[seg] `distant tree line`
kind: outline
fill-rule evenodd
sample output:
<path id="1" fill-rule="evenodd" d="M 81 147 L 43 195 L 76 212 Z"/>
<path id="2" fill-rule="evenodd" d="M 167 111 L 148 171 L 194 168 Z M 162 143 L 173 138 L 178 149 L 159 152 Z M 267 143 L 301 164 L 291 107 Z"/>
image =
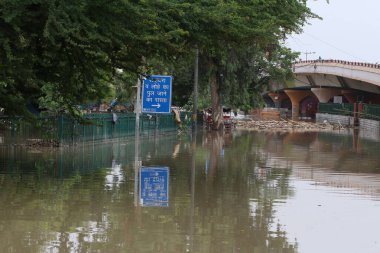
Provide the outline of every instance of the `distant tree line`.
<path id="1" fill-rule="evenodd" d="M 283 45 L 286 36 L 294 32 L 298 32 L 309 18 L 317 18 L 306 5 L 306 0 L 195 0 L 189 1 L 165 0 L 1 0 L 0 8 L 0 106 L 7 115 L 28 115 L 28 106 L 52 113 L 68 112 L 73 115 L 78 114 L 77 104 L 88 103 L 118 97 L 125 101 L 132 101 L 135 94 L 134 86 L 139 73 L 154 74 L 169 74 L 174 76 L 173 89 L 173 104 L 180 106 L 192 105 L 192 95 L 194 50 L 198 48 L 200 52 L 200 107 L 211 104 L 214 112 L 213 118 L 217 129 L 221 121 L 221 104 L 246 110 L 261 102 L 261 93 L 270 80 L 283 80 L 291 76 L 291 64 L 297 55 Z"/>

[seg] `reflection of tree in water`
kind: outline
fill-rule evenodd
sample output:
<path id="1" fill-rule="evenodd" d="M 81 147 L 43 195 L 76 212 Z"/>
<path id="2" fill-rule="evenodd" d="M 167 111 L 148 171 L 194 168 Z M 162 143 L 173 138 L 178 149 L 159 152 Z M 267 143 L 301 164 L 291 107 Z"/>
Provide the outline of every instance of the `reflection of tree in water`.
<path id="1" fill-rule="evenodd" d="M 116 187 L 111 191 L 105 191 L 105 187 L 109 184 L 107 176 L 112 175 L 111 160 L 112 149 L 108 146 L 99 145 L 95 152 L 89 152 L 92 147 L 87 145 L 86 149 L 78 148 L 73 148 L 61 150 L 46 150 L 50 152 L 36 152 L 30 153 L 26 150 L 20 149 L 11 156 L 7 156 L 6 173 L 0 173 L 0 202 L 2 206 L 0 210 L 0 251 L 13 252 L 87 252 L 93 249 L 99 249 L 109 241 L 107 234 L 111 227 L 113 217 L 111 217 L 109 207 L 111 203 L 130 195 L 124 192 L 117 191 Z M 116 186 L 121 186 L 119 181 Z"/>
<path id="2" fill-rule="evenodd" d="M 213 134 L 217 140 L 208 140 L 210 151 L 210 171 L 214 170 L 211 179 L 209 175 L 206 179 L 197 178 L 196 193 L 200 224 L 196 224 L 199 233 L 206 237 L 209 242 L 208 248 L 203 250 L 210 252 L 250 252 L 254 251 L 265 252 L 297 252 L 296 246 L 288 243 L 285 233 L 275 219 L 275 208 L 274 204 L 276 200 L 286 198 L 290 193 L 288 184 L 290 170 L 271 168 L 264 178 L 258 177 L 255 171 L 255 167 L 265 165 L 265 157 L 259 155 L 256 149 L 257 141 L 251 136 L 236 137 L 231 147 L 227 147 L 221 158 L 220 147 L 219 143 L 223 143 L 223 137 Z"/>
<path id="3" fill-rule="evenodd" d="M 0 177 L 0 200 L 2 204 L 0 224 L 0 245 L 18 245 L 16 249 L 21 252 L 27 249 L 37 252 L 43 250 L 57 250 L 61 252 L 87 252 L 91 251 L 114 252 L 183 252 L 188 249 L 192 252 L 296 252 L 288 242 L 284 233 L 274 219 L 274 201 L 289 195 L 287 170 L 272 169 L 265 177 L 257 178 L 254 167 L 265 163 L 265 156 L 258 156 L 255 146 L 261 141 L 249 136 L 238 137 L 232 142 L 219 135 L 210 137 L 206 145 L 197 148 L 194 213 L 190 211 L 191 203 L 190 181 L 191 147 L 186 141 L 180 143 L 176 139 L 149 144 L 142 148 L 142 155 L 153 154 L 149 161 L 144 161 L 144 165 L 165 165 L 170 167 L 170 208 L 147 208 L 134 206 L 134 195 L 133 168 L 127 159 L 134 154 L 124 145 L 120 154 L 125 154 L 125 159 L 117 159 L 122 165 L 120 172 L 125 171 L 125 179 L 110 187 L 105 188 L 111 167 L 112 155 L 119 154 L 106 145 L 97 147 L 92 154 L 76 152 L 74 156 L 67 156 L 63 165 L 68 169 L 60 174 L 38 173 L 36 171 L 45 171 L 51 162 L 38 162 L 40 169 L 28 174 L 17 174 Z M 209 174 L 204 173 L 205 159 L 209 159 Z M 103 162 L 108 166 L 100 169 Z M 191 241 L 193 247 L 187 247 Z"/>

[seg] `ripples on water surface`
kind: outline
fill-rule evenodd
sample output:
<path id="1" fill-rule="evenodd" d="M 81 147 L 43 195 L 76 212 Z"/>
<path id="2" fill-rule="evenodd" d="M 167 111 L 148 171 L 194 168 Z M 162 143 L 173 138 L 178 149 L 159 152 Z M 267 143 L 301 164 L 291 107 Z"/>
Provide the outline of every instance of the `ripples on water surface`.
<path id="1" fill-rule="evenodd" d="M 380 223 L 380 158 L 378 154 L 380 143 L 374 140 L 358 139 L 349 134 L 327 133 L 261 133 L 236 131 L 224 137 L 200 132 L 197 138 L 170 136 L 152 137 L 142 140 L 139 146 L 131 140 L 120 140 L 110 143 L 81 145 L 54 150 L 27 149 L 19 146 L 0 146 L 0 252 L 241 252 L 300 252 L 304 253 L 321 252 L 380 252 L 380 240 L 378 234 Z M 140 164 L 154 174 L 149 179 L 141 169 Z M 142 189 L 138 186 L 140 171 Z"/>

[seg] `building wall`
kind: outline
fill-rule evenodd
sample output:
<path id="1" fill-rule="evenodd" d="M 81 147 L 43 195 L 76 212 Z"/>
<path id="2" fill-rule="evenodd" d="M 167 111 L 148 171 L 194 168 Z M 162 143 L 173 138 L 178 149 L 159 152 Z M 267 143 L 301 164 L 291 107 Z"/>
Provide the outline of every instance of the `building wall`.
<path id="1" fill-rule="evenodd" d="M 343 126 L 347 126 L 352 125 L 353 121 L 353 117 L 349 116 L 336 115 L 323 113 L 317 113 L 316 116 L 316 122 L 323 123 L 326 119 L 329 123 L 334 124 L 340 124 Z"/>
<path id="2" fill-rule="evenodd" d="M 316 116 L 316 122 L 320 123 L 325 121 L 326 119 L 329 123 L 334 124 L 340 124 L 343 126 L 352 126 L 353 122 L 353 117 L 351 116 L 334 115 L 330 114 L 322 113 L 317 113 Z M 360 129 L 365 130 L 369 130 L 374 133 L 380 133 L 380 121 L 367 119 L 360 119 Z"/>
<path id="3" fill-rule="evenodd" d="M 374 132 L 379 133 L 380 131 L 380 121 L 365 119 L 360 119 L 360 127 L 361 129 L 370 130 Z"/>
<path id="4" fill-rule="evenodd" d="M 379 141 L 380 135 L 380 121 L 365 119 L 360 119 L 360 134 L 359 132 L 360 137 L 377 141 Z M 334 115 L 330 114 L 321 113 L 317 113 L 316 116 L 316 122 L 322 123 L 325 120 L 332 124 L 340 124 L 343 126 L 352 126 L 353 122 L 353 117 L 349 116 Z"/>

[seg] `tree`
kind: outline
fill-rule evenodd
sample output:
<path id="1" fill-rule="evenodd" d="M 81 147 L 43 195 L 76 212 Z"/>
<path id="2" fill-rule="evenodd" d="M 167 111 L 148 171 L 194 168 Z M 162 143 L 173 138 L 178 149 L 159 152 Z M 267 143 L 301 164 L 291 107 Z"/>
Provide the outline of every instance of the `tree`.
<path id="1" fill-rule="evenodd" d="M 246 111 L 255 107 L 259 107 L 263 103 L 262 98 L 262 94 L 266 89 L 270 82 L 287 80 L 291 78 L 292 74 L 291 67 L 298 54 L 292 52 L 287 48 L 280 46 L 276 47 L 269 53 L 263 51 L 253 45 L 242 49 L 230 49 L 228 56 L 228 60 L 224 66 L 223 72 L 223 76 L 228 77 L 222 79 L 220 93 L 223 99 L 222 103 L 232 107 L 243 109 Z"/>
<path id="2" fill-rule="evenodd" d="M 108 59 L 105 46 L 106 36 L 95 30 L 102 28 L 90 17 L 91 9 L 95 7 L 81 3 L 58 1 L 2 1 L 1 6 L 1 26 L 3 31 L 1 39 L 2 90 L 1 97 L 18 97 L 17 103 L 7 104 L 1 104 L 8 114 L 14 114 L 25 108 L 25 104 L 34 104 L 38 107 L 39 101 L 48 106 L 50 100 L 59 103 L 53 107 L 61 107 L 73 111 L 76 103 L 82 101 L 83 97 L 99 96 L 105 89 L 104 81 L 108 79 L 109 75 L 106 70 L 110 67 L 107 63 Z M 86 11 L 90 15 L 83 15 Z"/>
<path id="3" fill-rule="evenodd" d="M 136 79 L 138 73 L 149 71 L 149 62 L 163 62 L 162 68 L 175 73 L 182 84 L 180 94 L 175 94 L 175 100 L 182 101 L 189 96 L 191 72 L 185 68 L 191 61 L 190 53 L 196 45 L 200 48 L 204 77 L 209 84 L 216 130 L 220 128 L 222 120 L 221 97 L 222 92 L 229 98 L 243 97 L 244 105 L 249 105 L 255 97 L 249 93 L 258 94 L 258 87 L 264 85 L 268 75 L 277 72 L 273 70 L 282 65 L 283 60 L 271 57 L 284 51 L 280 41 L 289 33 L 298 31 L 307 19 L 314 16 L 306 6 L 306 0 L 227 0 L 190 1 L 158 0 L 135 1 L 117 0 L 110 1 L 96 0 L 71 1 L 67 0 L 3 0 L 0 4 L 0 106 L 10 115 L 25 113 L 26 106 L 58 112 L 67 111 L 75 115 L 78 104 L 107 97 L 112 90 L 111 84 L 127 98 L 115 69 L 123 69 L 126 76 Z M 241 73 L 250 73 L 251 66 L 244 63 L 254 63 L 253 73 L 258 73 L 244 84 L 248 87 L 239 88 L 243 77 L 253 76 Z"/>
<path id="4" fill-rule="evenodd" d="M 247 88 L 239 89 L 241 80 L 236 77 L 246 77 L 252 75 L 240 75 L 241 72 L 253 71 L 250 67 L 242 64 L 250 62 L 257 65 L 256 72 L 256 83 L 252 78 L 247 82 L 252 89 L 272 73 L 276 73 L 273 69 L 281 67 L 281 57 L 274 58 L 270 55 L 286 51 L 280 43 L 288 33 L 299 31 L 308 18 L 316 17 L 306 5 L 306 0 L 292 0 L 284 1 L 276 0 L 264 1 L 260 0 L 242 1 L 222 1 L 215 0 L 211 1 L 189 1 L 192 5 L 183 5 L 186 11 L 182 24 L 189 33 L 189 46 L 199 45 L 204 61 L 202 66 L 208 68 L 208 73 L 212 102 L 214 129 L 220 129 L 222 126 L 221 91 L 233 90 L 235 98 L 239 96 L 248 97 L 242 101 L 253 97 L 248 94 L 252 92 L 257 94 L 260 90 L 253 91 Z M 283 59 L 291 59 L 290 54 Z M 230 60 L 232 56 L 236 58 L 231 62 Z"/>
<path id="5" fill-rule="evenodd" d="M 117 0 L 113 1 L 91 0 L 74 1 L 64 0 L 51 1 L 47 0 L 23 0 L 17 1 L 5 0 L 0 3 L 0 25 L 1 29 L 0 38 L 0 107 L 5 108 L 5 112 L 10 115 L 26 113 L 26 105 L 32 105 L 38 109 L 52 109 L 60 111 L 68 111 L 72 114 L 76 114 L 76 106 L 84 101 L 101 98 L 111 91 L 109 85 L 113 80 L 115 69 L 120 68 L 132 73 L 137 73 L 144 55 L 154 56 L 159 54 L 163 56 L 181 44 L 177 38 L 184 32 L 177 28 L 176 24 L 165 18 L 165 12 L 174 11 L 169 8 L 163 9 L 160 14 L 152 3 Z"/>

